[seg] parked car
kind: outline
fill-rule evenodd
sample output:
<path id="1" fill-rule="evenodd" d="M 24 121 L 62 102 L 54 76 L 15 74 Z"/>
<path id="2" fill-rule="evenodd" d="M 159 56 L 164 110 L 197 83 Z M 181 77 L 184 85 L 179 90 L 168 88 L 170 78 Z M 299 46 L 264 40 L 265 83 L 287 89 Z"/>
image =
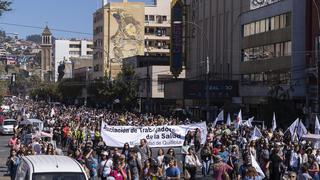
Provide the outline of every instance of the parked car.
<path id="1" fill-rule="evenodd" d="M 81 164 L 74 159 L 67 156 L 47 155 L 33 155 L 31 156 L 23 156 L 20 163 L 18 167 L 15 179 L 18 180 L 22 179 L 25 180 L 83 180 L 88 180 L 85 172 Z"/>
<path id="2" fill-rule="evenodd" d="M 1 134 L 14 134 L 14 125 L 18 122 L 14 119 L 6 119 L 1 122 L 0 131 Z"/>

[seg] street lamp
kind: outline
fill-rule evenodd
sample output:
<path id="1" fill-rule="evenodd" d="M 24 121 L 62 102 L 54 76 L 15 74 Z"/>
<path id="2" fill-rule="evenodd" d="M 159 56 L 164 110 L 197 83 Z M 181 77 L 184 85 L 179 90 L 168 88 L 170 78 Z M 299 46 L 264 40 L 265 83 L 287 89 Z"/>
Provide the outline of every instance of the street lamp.
<path id="1" fill-rule="evenodd" d="M 192 25 L 198 29 L 202 34 L 202 38 L 206 40 L 207 45 L 206 46 L 206 61 L 205 59 L 206 67 L 206 120 L 209 121 L 210 115 L 209 108 L 210 104 L 209 89 L 209 81 L 210 69 L 209 62 L 210 64 L 209 53 L 209 41 L 208 37 L 206 33 L 203 29 L 202 27 L 195 23 L 190 21 L 174 21 L 173 24 L 180 24 L 184 23 Z"/>

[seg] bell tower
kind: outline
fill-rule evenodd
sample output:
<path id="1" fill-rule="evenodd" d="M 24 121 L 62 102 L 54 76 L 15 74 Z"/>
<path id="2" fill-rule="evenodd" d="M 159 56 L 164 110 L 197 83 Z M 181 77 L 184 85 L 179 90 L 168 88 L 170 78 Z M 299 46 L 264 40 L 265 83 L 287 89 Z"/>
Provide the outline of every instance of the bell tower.
<path id="1" fill-rule="evenodd" d="M 52 54 L 52 35 L 48 27 L 49 26 L 46 26 L 42 33 L 42 37 L 41 52 L 41 77 L 42 81 L 53 81 L 53 75 L 54 69 L 53 71 Z"/>

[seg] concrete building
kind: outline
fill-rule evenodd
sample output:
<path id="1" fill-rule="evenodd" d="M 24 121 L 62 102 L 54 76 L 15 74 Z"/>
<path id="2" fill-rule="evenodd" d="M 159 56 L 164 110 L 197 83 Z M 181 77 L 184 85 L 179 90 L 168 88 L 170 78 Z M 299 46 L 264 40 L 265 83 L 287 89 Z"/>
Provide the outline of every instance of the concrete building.
<path id="1" fill-rule="evenodd" d="M 93 42 L 89 40 L 55 40 L 53 48 L 54 68 L 54 80 L 58 82 L 59 71 L 58 73 L 58 68 L 60 64 L 70 64 L 71 62 L 71 58 L 90 57 L 92 57 L 93 51 Z M 67 73 L 66 70 L 68 69 L 65 69 L 65 74 L 62 78 L 72 78 L 72 72 Z M 68 67 L 70 66 L 65 66 Z"/>
<path id="2" fill-rule="evenodd" d="M 73 67 L 72 68 L 72 78 L 76 80 L 86 80 L 87 73 L 91 73 L 92 72 L 93 60 L 92 56 L 84 56 L 80 57 L 71 57 L 70 59 L 72 63 Z"/>
<path id="3" fill-rule="evenodd" d="M 285 0 L 267 1 L 270 3 L 258 5 L 252 0 L 250 1 L 242 0 L 242 5 L 243 9 L 240 17 L 242 32 L 240 40 L 242 56 L 239 69 L 241 76 L 240 94 L 242 98 L 242 103 L 245 104 L 247 109 L 257 113 L 261 112 L 263 105 L 268 103 L 268 97 L 283 98 L 292 101 L 299 110 L 305 108 L 306 98 L 306 75 L 305 71 L 306 67 L 306 1 L 296 0 Z"/>
<path id="4" fill-rule="evenodd" d="M 93 15 L 93 40 L 94 44 L 93 63 L 93 77 L 96 78 L 107 76 L 114 78 L 121 69 L 122 62 L 123 58 L 139 55 L 144 55 L 144 3 L 140 2 L 125 2 L 111 2 L 98 9 Z"/>
<path id="5" fill-rule="evenodd" d="M 171 0 L 155 0 L 154 4 L 152 5 L 146 5 L 145 8 L 145 55 L 156 56 L 169 56 L 170 54 L 170 38 L 171 16 L 171 9 L 170 4 Z"/>
<path id="6" fill-rule="evenodd" d="M 176 101 L 172 100 L 172 101 L 164 99 L 164 94 L 165 82 L 172 81 L 174 77 L 172 75 L 170 71 L 169 61 L 169 57 L 165 56 L 135 56 L 133 57 L 125 58 L 123 62 L 123 66 L 129 66 L 134 68 L 135 72 L 138 77 L 139 81 L 139 92 L 138 96 L 140 99 L 140 110 L 144 112 L 154 112 L 159 113 L 164 112 L 168 112 L 168 110 L 176 106 Z M 182 79 L 185 78 L 185 71 L 182 71 L 178 79 Z"/>
<path id="7" fill-rule="evenodd" d="M 52 35 L 47 25 L 42 33 L 41 55 L 41 80 L 44 81 L 52 81 L 54 80 L 53 76 L 54 66 L 52 56 Z"/>
<path id="8" fill-rule="evenodd" d="M 307 73 L 307 92 L 306 107 L 308 107 L 309 118 L 311 119 L 311 123 L 313 123 L 315 119 L 315 115 L 319 115 L 320 110 L 319 109 L 319 97 L 320 91 L 319 82 L 319 73 L 320 43 L 320 11 L 319 13 L 320 5 L 320 0 L 311 1 L 307 1 L 307 13 L 306 17 L 307 31 L 306 37 L 307 45 L 306 43 L 307 49 L 306 59 Z"/>
<path id="9" fill-rule="evenodd" d="M 258 115 L 264 104 L 268 102 L 271 91 L 277 88 L 283 90 L 283 94 L 288 93 L 288 98 L 294 102 L 296 107 L 301 109 L 305 106 L 306 100 L 306 75 L 305 71 L 306 65 L 306 23 L 307 1 L 295 0 L 266 0 L 259 3 L 255 0 L 226 0 L 222 1 L 204 0 L 200 1 L 194 0 L 182 0 L 186 5 L 186 21 L 184 24 L 186 30 L 185 47 L 185 55 L 186 77 L 189 79 L 204 80 L 206 78 L 207 64 L 205 61 L 207 55 L 209 58 L 209 73 L 208 78 L 211 80 L 239 80 L 239 93 L 240 97 L 233 97 L 232 102 L 234 109 L 242 107 L 248 112 Z M 210 99 L 210 106 L 225 107 L 226 105 L 214 101 L 216 99 Z M 200 101 L 198 106 L 204 106 L 206 103 Z"/>

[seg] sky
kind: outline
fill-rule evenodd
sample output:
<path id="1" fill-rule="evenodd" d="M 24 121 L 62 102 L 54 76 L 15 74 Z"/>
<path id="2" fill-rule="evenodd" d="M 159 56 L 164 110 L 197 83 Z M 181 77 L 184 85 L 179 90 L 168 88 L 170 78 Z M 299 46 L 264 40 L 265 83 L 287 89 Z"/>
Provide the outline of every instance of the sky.
<path id="1" fill-rule="evenodd" d="M 7 34 L 10 33 L 18 33 L 20 38 L 25 39 L 27 35 L 36 34 L 41 34 L 43 29 L 47 24 L 50 29 L 64 30 L 72 32 L 52 31 L 53 36 L 59 39 L 68 39 L 72 38 L 83 39 L 92 39 L 92 15 L 96 9 L 100 8 L 102 0 L 12 0 L 12 6 L 11 4 L 12 11 L 6 12 L 0 17 L 0 30 L 5 30 Z M 152 0 L 128 0 L 133 1 L 144 2 L 148 4 L 152 3 Z M 21 25 L 30 26 L 35 28 L 27 27 L 21 27 Z M 8 25 L 10 24 L 15 24 L 20 26 Z M 115 2 L 122 0 L 111 0 Z M 80 33 L 71 33 L 73 32 L 79 32 Z"/>

